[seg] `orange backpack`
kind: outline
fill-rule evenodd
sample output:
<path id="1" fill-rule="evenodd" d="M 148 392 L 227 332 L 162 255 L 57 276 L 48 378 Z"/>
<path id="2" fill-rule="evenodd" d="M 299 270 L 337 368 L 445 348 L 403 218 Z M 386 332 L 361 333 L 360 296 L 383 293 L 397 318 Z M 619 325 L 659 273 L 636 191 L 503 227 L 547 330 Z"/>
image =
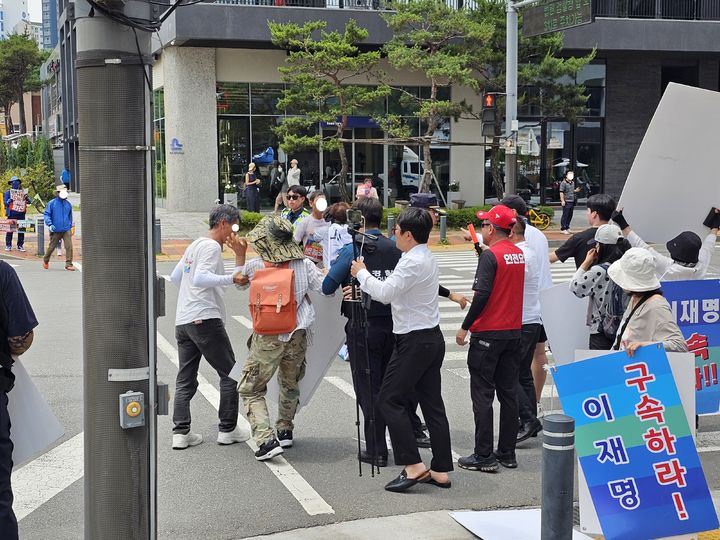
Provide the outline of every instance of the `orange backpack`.
<path id="1" fill-rule="evenodd" d="M 294 287 L 294 271 L 289 268 L 289 262 L 283 263 L 278 266 L 265 262 L 265 268 L 256 270 L 250 283 L 249 298 L 250 312 L 253 324 L 253 331 L 260 335 L 276 335 L 290 333 L 295 329 L 297 322 L 297 308 Z"/>

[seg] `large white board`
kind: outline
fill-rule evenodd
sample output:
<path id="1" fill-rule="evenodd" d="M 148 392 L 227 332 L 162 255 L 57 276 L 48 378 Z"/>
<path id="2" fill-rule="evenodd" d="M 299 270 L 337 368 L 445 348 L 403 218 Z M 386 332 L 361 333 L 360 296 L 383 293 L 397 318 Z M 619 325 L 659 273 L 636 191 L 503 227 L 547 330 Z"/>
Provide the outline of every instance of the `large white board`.
<path id="1" fill-rule="evenodd" d="M 569 283 L 562 283 L 540 291 L 541 309 L 541 315 L 555 364 L 560 365 L 566 364 L 574 361 L 576 349 L 587 349 L 589 341 L 589 328 L 586 324 L 588 304 L 588 298 L 579 299 L 569 290 Z"/>
<path id="2" fill-rule="evenodd" d="M 306 353 L 306 372 L 299 384 L 300 395 L 299 402 L 299 407 L 306 405 L 310 400 L 338 353 L 345 340 L 344 324 L 346 320 L 340 313 L 340 307 L 342 295 L 338 293 L 333 298 L 310 291 L 309 295 L 315 310 L 315 320 L 309 332 L 311 336 Z M 266 398 L 269 407 L 277 405 L 279 394 L 279 387 L 275 375 L 268 384 Z M 244 354 L 237 354 L 237 362 L 229 376 L 239 382 L 247 355 L 246 351 Z"/>
<path id="3" fill-rule="evenodd" d="M 647 242 L 663 243 L 685 230 L 693 231 L 704 237 L 708 231 L 701 223 L 712 206 L 720 207 L 719 148 L 720 93 L 702 89 L 671 83 L 664 93 L 644 137 L 626 181 L 618 206 L 623 209 L 630 226 Z"/>

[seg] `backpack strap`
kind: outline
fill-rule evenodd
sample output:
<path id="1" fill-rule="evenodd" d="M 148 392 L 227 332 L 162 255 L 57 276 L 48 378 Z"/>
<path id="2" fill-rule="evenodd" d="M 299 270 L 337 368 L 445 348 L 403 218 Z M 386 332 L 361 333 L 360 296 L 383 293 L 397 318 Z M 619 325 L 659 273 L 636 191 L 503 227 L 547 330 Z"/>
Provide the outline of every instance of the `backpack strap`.
<path id="1" fill-rule="evenodd" d="M 655 295 L 648 295 L 650 296 L 645 296 L 639 300 L 637 304 L 633 308 L 617 334 L 616 340 L 611 350 L 619 350 L 621 339 L 632 317 L 639 308 L 650 298 Z"/>

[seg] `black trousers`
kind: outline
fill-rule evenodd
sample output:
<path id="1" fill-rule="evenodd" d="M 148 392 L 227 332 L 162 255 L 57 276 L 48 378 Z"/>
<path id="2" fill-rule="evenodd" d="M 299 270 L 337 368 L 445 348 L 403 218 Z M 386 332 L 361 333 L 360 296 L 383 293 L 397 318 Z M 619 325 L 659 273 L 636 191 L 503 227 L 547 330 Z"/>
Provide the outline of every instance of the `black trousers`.
<path id="1" fill-rule="evenodd" d="M 590 334 L 589 341 L 589 349 L 594 350 L 610 350 L 614 343 L 614 339 L 606 337 L 604 333 L 601 332 L 599 333 Z"/>
<path id="2" fill-rule="evenodd" d="M 520 350 L 520 340 L 496 340 L 471 337 L 468 358 L 468 364 L 471 382 L 471 395 L 475 424 L 475 454 L 482 457 L 488 457 L 493 451 L 493 402 L 496 391 L 500 407 L 500 428 L 497 449 L 499 454 L 509 456 L 514 455 L 518 428 L 518 400 L 517 387 Z"/>
<path id="3" fill-rule="evenodd" d="M 519 415 L 521 422 L 525 423 L 537 418 L 537 408 L 536 395 L 531 367 L 535 348 L 541 332 L 542 324 L 527 324 L 522 326 L 522 331 L 520 343 L 519 362 L 519 371 L 517 391 L 519 406 Z"/>
<path id="4" fill-rule="evenodd" d="M 561 225 L 561 230 L 566 230 L 570 228 L 570 226 L 574 211 L 575 201 L 570 202 L 566 202 L 562 208 Z"/>
<path id="5" fill-rule="evenodd" d="M 407 412 L 408 396 L 416 395 L 423 413 L 430 434 L 433 457 L 431 463 L 432 470 L 439 472 L 447 472 L 453 470 L 449 426 L 441 393 L 441 368 L 445 351 L 445 343 L 440 327 L 415 331 L 404 334 L 396 334 L 395 348 L 387 368 L 380 395 L 381 408 L 389 429 L 396 465 L 416 464 L 421 462 L 411 421 Z"/>
<path id="6" fill-rule="evenodd" d="M 13 465 L 12 459 L 13 445 L 10 436 L 11 425 L 8 410 L 8 394 L 4 391 L 0 389 L 0 537 L 4 540 L 18 540 L 18 526 L 16 518 L 12 508 L 13 502 L 13 495 L 11 487 L 11 476 Z"/>
<path id="7" fill-rule="evenodd" d="M 372 317 L 367 320 L 368 328 L 367 341 L 362 329 L 354 326 L 349 319 L 345 327 L 354 388 L 364 419 L 364 434 L 367 452 L 373 455 L 387 457 L 388 451 L 385 436 L 386 423 L 379 406 L 379 395 L 386 369 L 394 348 L 394 340 L 392 317 Z M 372 419 L 374 411 L 374 430 Z"/>
<path id="8" fill-rule="evenodd" d="M 259 189 L 255 186 L 250 186 L 245 189 L 244 193 L 246 198 L 247 210 L 251 212 L 260 212 L 260 200 Z"/>
<path id="9" fill-rule="evenodd" d="M 239 397 L 236 382 L 228 376 L 235 364 L 234 353 L 223 323 L 220 319 L 199 320 L 199 324 L 191 323 L 177 326 L 175 331 L 178 348 L 179 367 L 176 382 L 173 418 L 174 425 L 173 432 L 179 434 L 189 434 L 191 421 L 190 402 L 197 390 L 198 384 L 197 377 L 201 356 L 205 358 L 220 376 L 219 431 L 228 433 L 236 428 L 239 406 Z"/>

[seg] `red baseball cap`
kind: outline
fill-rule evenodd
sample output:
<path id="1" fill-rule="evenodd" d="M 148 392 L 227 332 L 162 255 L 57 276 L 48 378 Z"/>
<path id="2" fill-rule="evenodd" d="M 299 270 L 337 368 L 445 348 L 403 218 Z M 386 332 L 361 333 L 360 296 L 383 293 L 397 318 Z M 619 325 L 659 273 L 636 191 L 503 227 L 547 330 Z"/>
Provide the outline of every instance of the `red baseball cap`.
<path id="1" fill-rule="evenodd" d="M 515 211 L 508 207 L 503 205 L 496 205 L 486 212 L 484 211 L 479 211 L 476 215 L 479 220 L 486 220 L 498 227 L 505 229 L 511 229 L 517 220 Z"/>

